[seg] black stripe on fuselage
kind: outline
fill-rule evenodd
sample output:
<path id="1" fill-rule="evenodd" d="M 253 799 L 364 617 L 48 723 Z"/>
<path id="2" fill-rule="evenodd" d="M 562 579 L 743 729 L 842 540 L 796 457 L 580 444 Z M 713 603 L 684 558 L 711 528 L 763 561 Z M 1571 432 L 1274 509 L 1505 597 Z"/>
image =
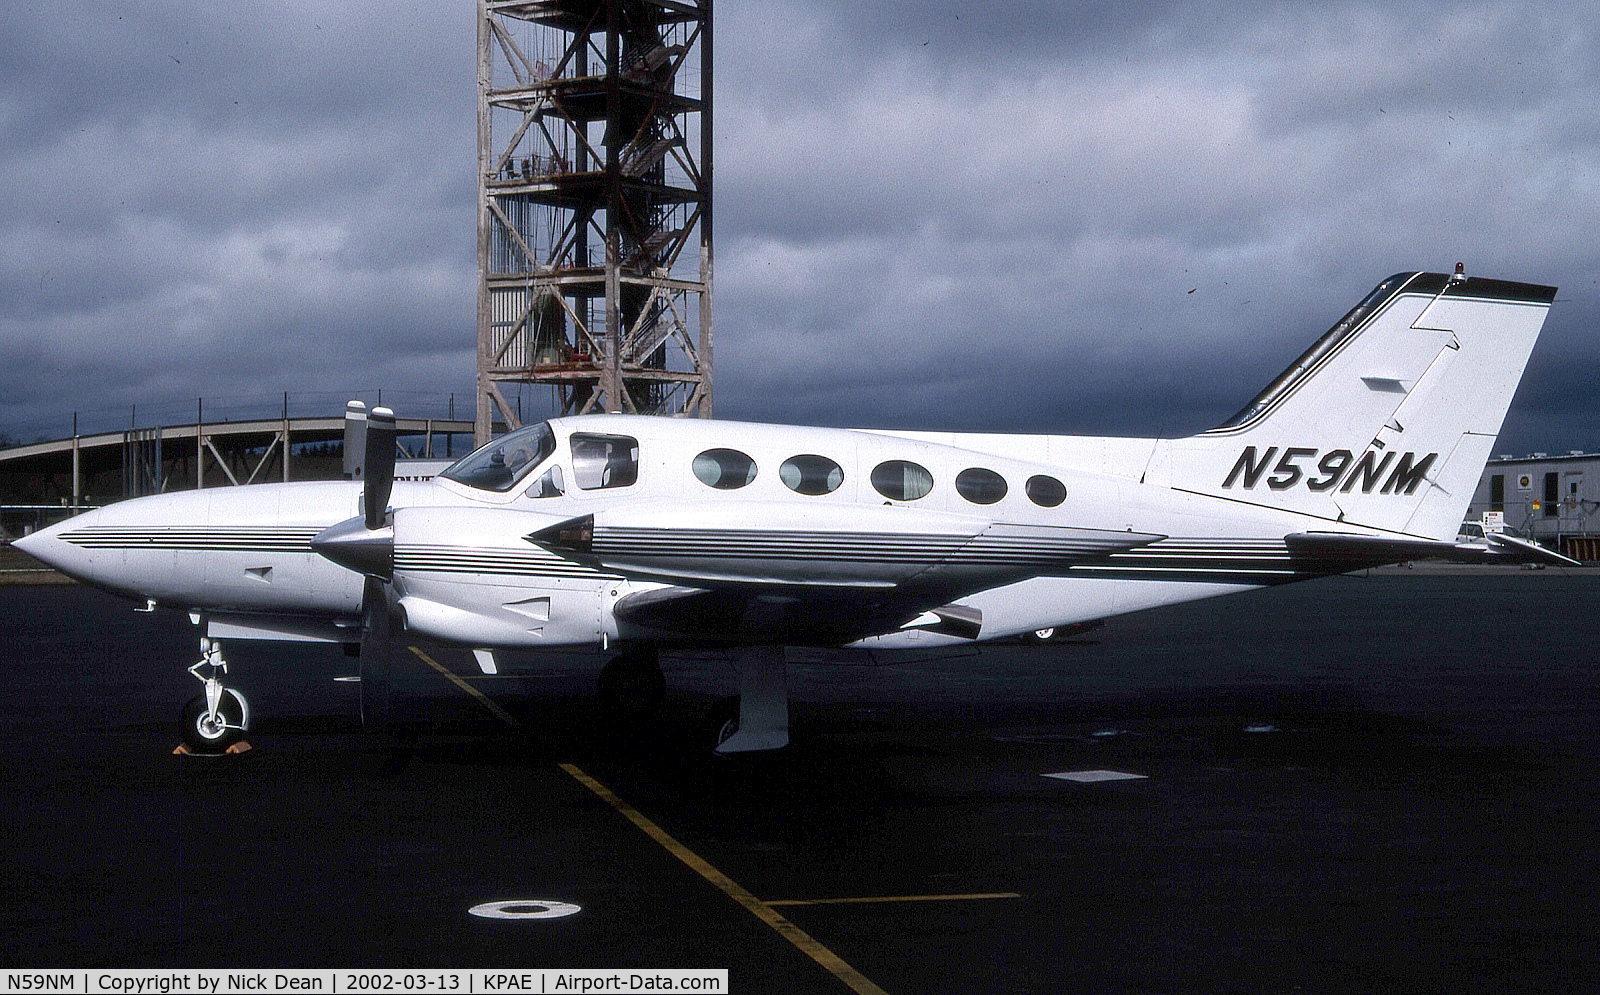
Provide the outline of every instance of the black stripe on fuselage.
<path id="1" fill-rule="evenodd" d="M 618 575 L 604 573 L 574 562 L 553 557 L 498 549 L 439 546 L 397 546 L 394 555 L 394 570 L 408 572 L 440 572 L 516 576 L 548 576 L 600 580 L 618 580 Z"/>
<path id="2" fill-rule="evenodd" d="M 1120 539 L 1099 540 L 1087 537 L 1033 538 L 956 534 L 911 535 L 907 534 L 694 529 L 640 529 L 611 527 L 596 530 L 589 549 L 599 556 L 711 559 L 791 559 L 823 562 L 922 563 L 975 563 L 1026 564 L 1099 556 L 1126 546 Z"/>
<path id="3" fill-rule="evenodd" d="M 322 530 L 321 526 L 296 527 L 134 528 L 101 526 L 81 529 L 63 534 L 61 540 L 86 549 L 97 549 L 311 553 L 310 540 Z"/>

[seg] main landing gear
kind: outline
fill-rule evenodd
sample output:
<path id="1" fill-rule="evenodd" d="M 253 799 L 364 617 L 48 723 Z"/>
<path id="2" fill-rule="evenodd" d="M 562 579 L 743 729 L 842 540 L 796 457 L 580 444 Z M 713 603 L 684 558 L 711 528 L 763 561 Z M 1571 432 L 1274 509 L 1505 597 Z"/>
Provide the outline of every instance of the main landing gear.
<path id="1" fill-rule="evenodd" d="M 709 719 L 711 746 L 717 755 L 777 750 L 789 743 L 789 724 L 785 649 L 778 646 L 750 646 L 733 650 L 731 660 L 737 673 L 739 694 L 719 701 L 712 709 Z"/>
<path id="2" fill-rule="evenodd" d="M 738 694 L 718 701 L 707 718 L 707 746 L 719 755 L 776 750 L 789 744 L 785 650 L 778 646 L 750 646 L 733 649 L 728 656 L 737 674 Z M 599 692 L 602 709 L 608 718 L 635 726 L 656 717 L 665 698 L 665 682 L 659 664 L 659 650 L 648 643 L 630 649 L 606 663 L 599 676 Z"/>
<path id="3" fill-rule="evenodd" d="M 1106 623 L 1103 619 L 1078 622 L 1060 626 L 1039 629 L 1025 634 L 1021 637 L 1023 642 L 1038 645 L 1054 642 L 1062 642 L 1077 637 L 1101 627 Z"/>
<path id="4" fill-rule="evenodd" d="M 228 671 L 220 645 L 211 639 L 201 637 L 202 659 L 187 670 L 204 685 L 204 691 L 187 702 L 181 712 L 180 733 L 185 751 L 192 754 L 219 754 L 228 752 L 240 743 L 249 723 L 249 705 L 237 690 L 223 686 L 220 677 Z"/>
<path id="5" fill-rule="evenodd" d="M 665 698 L 665 680 L 659 664 L 659 652 L 654 646 L 644 645 L 629 650 L 606 663 L 599 676 L 598 690 L 602 707 L 609 716 L 629 722 L 645 721 L 657 715 Z"/>

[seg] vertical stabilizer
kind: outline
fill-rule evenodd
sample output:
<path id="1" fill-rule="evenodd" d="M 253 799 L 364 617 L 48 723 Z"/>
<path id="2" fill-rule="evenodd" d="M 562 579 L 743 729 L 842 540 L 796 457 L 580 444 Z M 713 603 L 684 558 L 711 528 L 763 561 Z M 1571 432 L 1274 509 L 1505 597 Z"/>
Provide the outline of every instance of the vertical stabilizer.
<path id="1" fill-rule="evenodd" d="M 1468 277 L 1456 274 L 1400 273 L 1381 284 L 1237 415 L 1211 431 L 1172 443 L 1172 485 L 1188 490 L 1305 513 L 1338 522 L 1442 540 L 1455 536 L 1556 291 L 1552 287 Z"/>

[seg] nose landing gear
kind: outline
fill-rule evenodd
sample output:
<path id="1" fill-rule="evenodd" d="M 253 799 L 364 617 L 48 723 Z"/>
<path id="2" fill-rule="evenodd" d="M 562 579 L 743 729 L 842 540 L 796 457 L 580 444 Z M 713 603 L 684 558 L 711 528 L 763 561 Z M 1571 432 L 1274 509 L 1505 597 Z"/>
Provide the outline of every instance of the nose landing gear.
<path id="1" fill-rule="evenodd" d="M 219 644 L 208 638 L 201 637 L 202 659 L 187 670 L 204 685 L 204 691 L 187 702 L 181 711 L 180 730 L 184 751 L 193 754 L 216 754 L 236 752 L 249 723 L 249 705 L 237 690 L 223 686 L 220 677 L 227 672 L 227 665 Z"/>

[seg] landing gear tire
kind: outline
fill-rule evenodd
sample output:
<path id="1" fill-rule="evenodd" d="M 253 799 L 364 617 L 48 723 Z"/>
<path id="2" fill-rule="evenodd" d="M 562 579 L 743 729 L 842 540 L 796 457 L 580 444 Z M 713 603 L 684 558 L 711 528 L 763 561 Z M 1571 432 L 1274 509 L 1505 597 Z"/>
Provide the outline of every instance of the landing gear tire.
<path id="1" fill-rule="evenodd" d="M 709 711 L 706 719 L 707 737 L 711 751 L 717 756 L 727 756 L 716 752 L 717 748 L 738 732 L 740 724 L 740 696 L 734 695 L 723 698 L 715 703 Z"/>
<path id="2" fill-rule="evenodd" d="M 218 704 L 216 719 L 209 718 L 205 694 L 197 695 L 185 704 L 181 713 L 180 735 L 184 744 L 192 754 L 222 754 L 242 738 L 249 706 L 236 690 L 224 688 Z"/>
<path id="3" fill-rule="evenodd" d="M 1053 627 L 1047 627 L 1030 632 L 1023 637 L 1025 641 L 1032 644 L 1044 644 L 1053 641 L 1056 636 L 1058 630 Z"/>
<path id="4" fill-rule="evenodd" d="M 635 721 L 651 718 L 659 712 L 665 697 L 665 681 L 655 650 L 641 649 L 628 652 L 609 661 L 601 671 L 598 690 L 602 706 L 606 712 L 614 716 Z"/>

